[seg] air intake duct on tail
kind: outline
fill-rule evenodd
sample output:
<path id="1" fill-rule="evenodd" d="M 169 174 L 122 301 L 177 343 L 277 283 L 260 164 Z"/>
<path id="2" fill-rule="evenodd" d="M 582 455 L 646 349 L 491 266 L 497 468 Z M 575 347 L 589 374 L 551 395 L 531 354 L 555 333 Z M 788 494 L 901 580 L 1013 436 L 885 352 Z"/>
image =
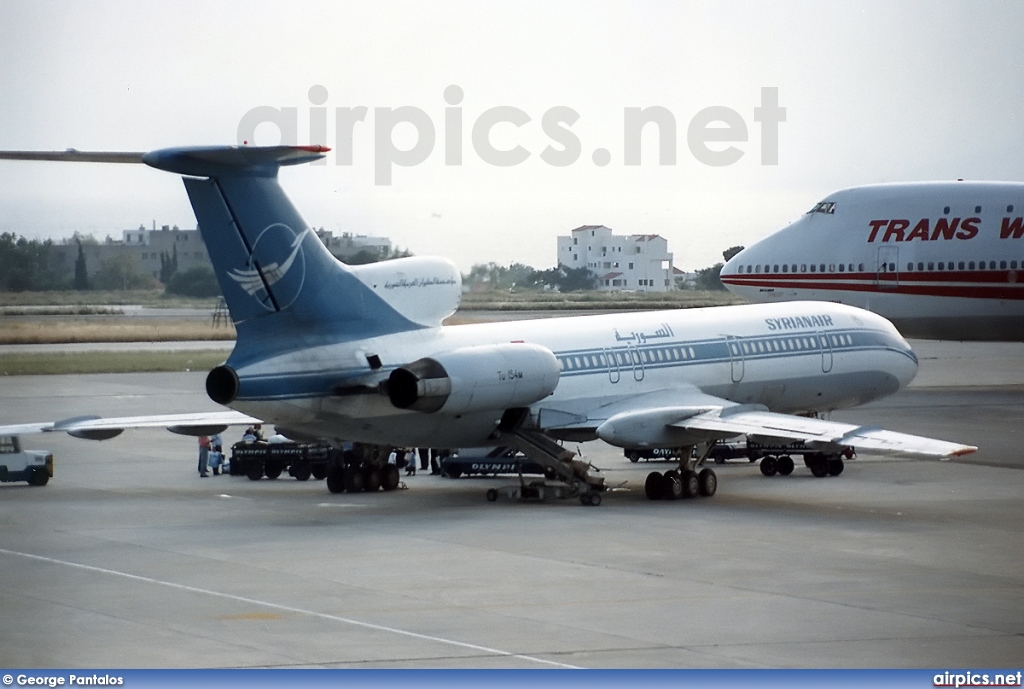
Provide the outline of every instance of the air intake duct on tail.
<path id="1" fill-rule="evenodd" d="M 389 377 L 387 388 L 389 399 L 395 407 L 429 413 L 441 411 L 448 413 L 495 410 L 528 406 L 550 395 L 557 386 L 559 378 L 558 360 L 550 350 L 542 346 L 522 343 L 511 343 L 460 348 L 432 357 L 423 358 L 394 370 Z"/>

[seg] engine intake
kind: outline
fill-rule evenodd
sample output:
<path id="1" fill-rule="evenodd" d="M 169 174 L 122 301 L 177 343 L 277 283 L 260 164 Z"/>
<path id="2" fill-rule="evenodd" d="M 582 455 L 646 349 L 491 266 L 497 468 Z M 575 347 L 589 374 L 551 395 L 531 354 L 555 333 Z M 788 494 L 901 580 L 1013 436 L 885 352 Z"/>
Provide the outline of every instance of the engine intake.
<path id="1" fill-rule="evenodd" d="M 479 410 L 495 410 L 527 406 L 550 395 L 558 387 L 559 367 L 554 354 L 547 348 L 535 344 L 511 343 L 468 347 L 421 359 L 394 370 L 389 377 L 387 388 L 389 399 L 395 407 L 429 413 L 441 411 L 456 413 Z"/>
<path id="2" fill-rule="evenodd" d="M 209 373 L 206 380 L 206 390 L 210 398 L 219 404 L 226 405 L 233 401 L 237 396 L 239 389 L 239 379 L 237 374 L 231 366 L 221 365 L 212 369 Z"/>

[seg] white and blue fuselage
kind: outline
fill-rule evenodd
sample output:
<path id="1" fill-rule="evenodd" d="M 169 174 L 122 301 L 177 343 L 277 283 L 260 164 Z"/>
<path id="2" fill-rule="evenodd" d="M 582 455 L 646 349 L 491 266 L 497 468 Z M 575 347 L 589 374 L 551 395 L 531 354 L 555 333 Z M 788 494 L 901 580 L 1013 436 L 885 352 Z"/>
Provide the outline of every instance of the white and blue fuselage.
<path id="1" fill-rule="evenodd" d="M 768 306 L 758 305 L 574 317 L 431 328 L 344 343 L 326 344 L 257 361 L 236 369 L 241 385 L 231 407 L 298 431 L 356 441 L 413 445 L 476 446 L 492 443 L 503 409 L 451 414 L 397 409 L 379 387 L 396 367 L 424 356 L 485 345 L 534 344 L 552 351 L 559 367 L 557 385 L 551 394 L 528 405 L 536 423 L 558 435 L 557 428 L 567 417 L 585 434 L 603 421 L 601 409 L 623 398 L 663 392 L 696 390 L 742 404 L 762 404 L 773 411 L 788 413 L 819 412 L 854 406 L 888 395 L 906 385 L 917 372 L 917 360 L 909 345 L 886 320 L 855 308 L 814 302 L 798 302 Z M 366 359 L 376 355 L 383 366 L 370 372 Z M 488 373 L 496 380 L 510 372 L 496 368 Z M 524 369 L 515 373 L 528 377 L 535 373 Z"/>

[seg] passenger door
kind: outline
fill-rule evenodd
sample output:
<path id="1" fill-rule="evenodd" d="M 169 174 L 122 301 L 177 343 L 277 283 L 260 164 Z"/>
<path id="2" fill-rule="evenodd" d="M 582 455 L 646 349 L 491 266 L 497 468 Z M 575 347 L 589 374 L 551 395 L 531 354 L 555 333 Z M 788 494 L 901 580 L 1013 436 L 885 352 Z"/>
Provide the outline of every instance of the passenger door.
<path id="1" fill-rule="evenodd" d="M 878 250 L 878 259 L 876 277 L 876 285 L 881 289 L 888 290 L 897 288 L 899 281 L 899 247 L 893 246 L 880 246 Z"/>
<path id="2" fill-rule="evenodd" d="M 816 335 L 821 348 L 822 360 L 822 373 L 828 373 L 832 370 L 833 364 L 833 354 L 829 339 L 827 334 L 823 332 L 818 332 Z"/>
<path id="3" fill-rule="evenodd" d="M 739 383 L 742 379 L 744 375 L 745 363 L 740 343 L 735 336 L 728 335 L 726 338 L 726 343 L 729 353 L 731 364 L 731 378 L 733 383 Z"/>
<path id="4" fill-rule="evenodd" d="M 603 350 L 602 355 L 607 359 L 609 379 L 612 384 L 618 383 L 620 379 L 620 371 L 615 354 L 611 349 L 607 348 Z"/>

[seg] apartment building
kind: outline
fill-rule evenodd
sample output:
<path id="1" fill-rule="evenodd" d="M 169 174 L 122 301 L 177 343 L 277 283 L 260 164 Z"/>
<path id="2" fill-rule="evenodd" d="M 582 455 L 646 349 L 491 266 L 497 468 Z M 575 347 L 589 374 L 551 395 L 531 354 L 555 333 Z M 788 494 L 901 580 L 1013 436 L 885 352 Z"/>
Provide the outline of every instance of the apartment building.
<path id="1" fill-rule="evenodd" d="M 600 225 L 586 225 L 572 230 L 570 235 L 557 237 L 557 263 L 570 268 L 587 267 L 598 276 L 598 291 L 623 291 L 664 292 L 674 288 L 674 278 L 673 255 L 668 251 L 667 240 L 657 234 L 615 235 L 610 228 Z"/>

